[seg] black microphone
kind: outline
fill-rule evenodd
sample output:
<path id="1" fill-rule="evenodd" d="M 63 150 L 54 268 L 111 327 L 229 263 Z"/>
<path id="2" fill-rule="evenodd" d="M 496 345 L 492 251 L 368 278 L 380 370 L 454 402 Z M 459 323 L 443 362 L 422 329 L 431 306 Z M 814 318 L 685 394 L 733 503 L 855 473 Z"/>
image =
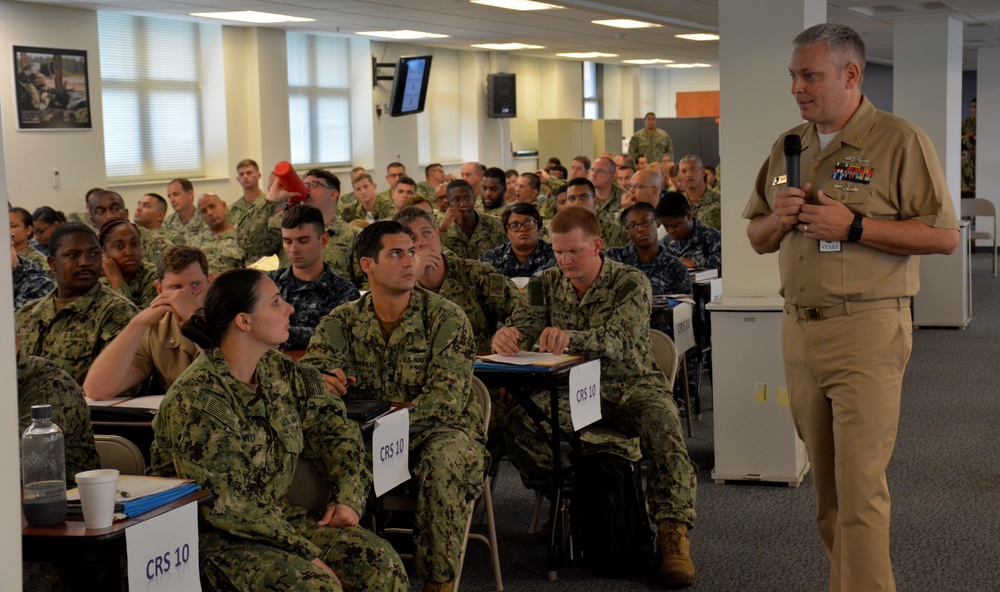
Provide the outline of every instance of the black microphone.
<path id="1" fill-rule="evenodd" d="M 786 164 L 786 179 L 787 187 L 801 188 L 800 175 L 800 166 L 801 140 L 799 135 L 791 134 L 784 137 L 784 153 Z"/>

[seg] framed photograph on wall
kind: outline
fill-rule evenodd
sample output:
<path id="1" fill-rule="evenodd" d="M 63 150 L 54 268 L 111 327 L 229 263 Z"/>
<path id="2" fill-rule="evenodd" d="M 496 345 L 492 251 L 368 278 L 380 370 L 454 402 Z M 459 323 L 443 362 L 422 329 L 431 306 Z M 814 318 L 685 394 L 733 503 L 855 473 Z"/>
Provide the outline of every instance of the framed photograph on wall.
<path id="1" fill-rule="evenodd" d="M 92 122 L 89 101 L 89 88 L 86 50 L 76 50 L 13 46 L 13 50 L 18 126 L 19 130 L 92 129 Z"/>

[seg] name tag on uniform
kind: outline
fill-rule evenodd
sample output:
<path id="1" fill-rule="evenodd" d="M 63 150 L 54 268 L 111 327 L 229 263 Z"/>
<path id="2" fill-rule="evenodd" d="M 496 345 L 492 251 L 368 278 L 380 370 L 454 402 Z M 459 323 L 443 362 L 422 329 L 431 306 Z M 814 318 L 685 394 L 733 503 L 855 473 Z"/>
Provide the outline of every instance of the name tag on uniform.
<path id="1" fill-rule="evenodd" d="M 819 246 L 820 252 L 841 252 L 841 241 L 829 241 L 819 240 Z"/>

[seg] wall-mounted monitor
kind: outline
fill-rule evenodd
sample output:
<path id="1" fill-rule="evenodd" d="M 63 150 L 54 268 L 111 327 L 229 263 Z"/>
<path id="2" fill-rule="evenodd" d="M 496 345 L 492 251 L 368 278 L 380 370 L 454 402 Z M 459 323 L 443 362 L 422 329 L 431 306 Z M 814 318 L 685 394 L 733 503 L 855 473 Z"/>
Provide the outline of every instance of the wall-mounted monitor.
<path id="1" fill-rule="evenodd" d="M 424 110 L 430 73 L 432 56 L 401 57 L 396 66 L 391 95 L 390 110 L 390 115 L 394 117 L 418 113 Z"/>

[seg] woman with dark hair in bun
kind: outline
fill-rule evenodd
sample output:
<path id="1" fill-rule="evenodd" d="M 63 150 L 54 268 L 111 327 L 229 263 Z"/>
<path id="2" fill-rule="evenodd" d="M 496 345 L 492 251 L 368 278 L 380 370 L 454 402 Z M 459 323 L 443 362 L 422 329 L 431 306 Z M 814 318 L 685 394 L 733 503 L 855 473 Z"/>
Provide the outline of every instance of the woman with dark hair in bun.
<path id="1" fill-rule="evenodd" d="M 182 333 L 205 350 L 170 388 L 154 421 L 155 437 L 151 453 L 151 474 L 192 479 L 215 494 L 210 503 L 200 508 L 200 570 L 207 588 L 221 590 L 409 590 L 408 579 L 399 557 L 386 542 L 358 525 L 371 480 L 359 427 L 347 417 L 342 399 L 329 393 L 317 369 L 297 363 L 274 349 L 288 338 L 289 318 L 294 309 L 282 299 L 276 285 L 261 272 L 249 269 L 227 271 L 216 278 L 207 292 L 203 311 L 182 326 Z M 286 499 L 299 458 L 309 460 L 326 482 L 329 494 L 328 508 L 318 521 Z"/>
<path id="2" fill-rule="evenodd" d="M 107 221 L 101 226 L 98 236 L 103 253 L 102 264 L 104 275 L 101 281 L 128 299 L 141 309 L 146 309 L 157 295 L 156 285 L 157 271 L 155 264 L 143 260 L 143 249 L 138 227 L 124 218 L 114 218 Z"/>

